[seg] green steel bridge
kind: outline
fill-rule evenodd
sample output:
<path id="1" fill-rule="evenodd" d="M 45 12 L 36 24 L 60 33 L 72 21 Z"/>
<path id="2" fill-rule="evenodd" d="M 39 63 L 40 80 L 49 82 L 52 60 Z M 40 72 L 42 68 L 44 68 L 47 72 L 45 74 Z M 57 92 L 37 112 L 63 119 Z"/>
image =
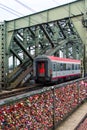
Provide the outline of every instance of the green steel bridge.
<path id="1" fill-rule="evenodd" d="M 38 55 L 43 55 L 41 54 L 59 56 L 70 58 L 80 59 L 81 63 L 82 77 L 87 74 L 87 66 L 86 68 L 87 62 L 87 0 L 77 0 L 77 1 L 50 9 L 30 15 L 16 19 L 11 20 L 0 23 L 0 90 L 14 88 L 25 85 L 30 79 L 32 75 L 32 73 L 33 59 Z"/>

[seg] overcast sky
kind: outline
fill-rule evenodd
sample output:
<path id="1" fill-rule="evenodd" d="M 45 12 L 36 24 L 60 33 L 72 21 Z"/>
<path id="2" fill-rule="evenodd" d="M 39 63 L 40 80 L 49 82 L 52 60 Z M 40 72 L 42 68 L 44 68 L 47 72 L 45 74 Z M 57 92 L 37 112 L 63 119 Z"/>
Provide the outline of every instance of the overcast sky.
<path id="1" fill-rule="evenodd" d="M 65 4 L 66 3 L 72 2 L 73 1 L 77 1 L 75 0 L 0 0 L 0 22 L 4 21 L 5 20 L 9 20 L 14 19 L 20 17 L 26 16 L 27 15 L 32 14 L 36 12 L 39 12 L 44 10 L 49 9 L 53 7 L 54 7 Z"/>

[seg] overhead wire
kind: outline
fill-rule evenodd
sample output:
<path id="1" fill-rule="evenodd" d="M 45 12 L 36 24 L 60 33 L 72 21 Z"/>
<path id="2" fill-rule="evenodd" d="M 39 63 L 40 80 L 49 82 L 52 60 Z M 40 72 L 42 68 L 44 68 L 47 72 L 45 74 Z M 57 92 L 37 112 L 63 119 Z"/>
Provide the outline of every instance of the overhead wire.
<path id="1" fill-rule="evenodd" d="M 23 15 L 23 14 L 7 6 L 1 3 L 0 4 L 0 5 L 14 12 L 18 14 Z"/>
<path id="2" fill-rule="evenodd" d="M 14 13 L 14 12 L 11 11 L 5 8 L 0 6 L 0 8 L 16 16 L 19 17 L 19 15 Z"/>
<path id="3" fill-rule="evenodd" d="M 32 8 L 24 4 L 18 0 L 15 0 L 15 1 L 26 8 L 34 13 L 37 11 Z"/>

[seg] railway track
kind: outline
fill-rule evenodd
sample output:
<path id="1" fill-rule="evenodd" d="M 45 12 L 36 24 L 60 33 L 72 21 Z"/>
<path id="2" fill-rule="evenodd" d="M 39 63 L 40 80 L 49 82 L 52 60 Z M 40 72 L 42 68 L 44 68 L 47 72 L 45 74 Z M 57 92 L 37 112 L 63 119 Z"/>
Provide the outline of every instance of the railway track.
<path id="1" fill-rule="evenodd" d="M 18 88 L 17 90 L 17 88 L 12 90 L 6 90 L 8 91 L 4 90 L 1 92 L 0 93 L 0 100 L 14 96 L 21 95 L 19 94 L 24 94 L 26 92 L 37 90 L 41 88 L 40 85 L 36 84 L 32 85 L 30 85 L 27 87 Z"/>
<path id="2" fill-rule="evenodd" d="M 16 88 L 11 90 L 4 90 L 0 92 L 0 101 L 2 99 L 8 98 L 13 96 L 15 96 L 26 93 L 25 93 L 30 91 L 38 90 L 44 87 L 49 87 L 49 86 L 52 86 L 56 84 L 34 84 L 35 83 L 27 85 L 27 87 L 19 87 L 19 88 Z M 61 83 L 66 83 L 67 81 L 58 83 L 61 84 Z M 68 82 L 69 82 L 69 81 Z M 57 85 L 57 84 L 56 85 Z"/>

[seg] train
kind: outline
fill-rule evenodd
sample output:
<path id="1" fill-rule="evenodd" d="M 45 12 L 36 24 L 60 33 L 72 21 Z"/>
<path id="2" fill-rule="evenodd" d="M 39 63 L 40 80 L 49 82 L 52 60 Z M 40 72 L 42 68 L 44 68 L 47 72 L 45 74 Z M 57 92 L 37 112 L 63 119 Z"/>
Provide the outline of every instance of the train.
<path id="1" fill-rule="evenodd" d="M 57 57 L 55 56 L 39 55 L 36 57 L 35 58 L 33 64 L 33 73 L 34 79 L 36 83 L 41 83 L 45 84 L 50 83 L 59 83 L 65 81 L 74 79 L 82 77 L 81 76 L 81 61 L 76 59 L 64 58 Z"/>

